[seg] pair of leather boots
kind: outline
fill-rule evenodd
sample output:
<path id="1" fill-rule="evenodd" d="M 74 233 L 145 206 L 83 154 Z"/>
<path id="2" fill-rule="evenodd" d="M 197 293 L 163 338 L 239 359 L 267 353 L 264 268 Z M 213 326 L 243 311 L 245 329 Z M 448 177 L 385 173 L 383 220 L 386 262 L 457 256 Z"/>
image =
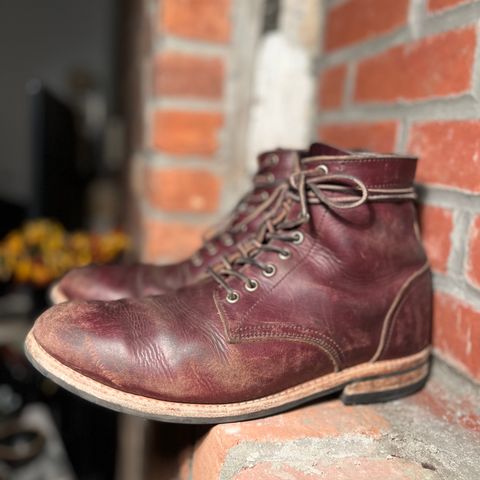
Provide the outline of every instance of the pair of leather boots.
<path id="1" fill-rule="evenodd" d="M 413 183 L 416 166 L 416 157 L 350 152 L 323 144 L 313 144 L 308 151 L 278 150 L 260 155 L 253 190 L 236 206 L 228 222 L 191 258 L 173 266 L 118 266 L 90 267 L 70 272 L 52 291 L 53 300 L 60 303 L 46 311 L 36 322 L 26 341 L 26 353 L 37 368 L 62 386 L 87 399 L 116 410 L 165 421 L 207 423 L 248 419 L 268 415 L 334 392 L 341 392 L 341 399 L 347 404 L 390 400 L 418 390 L 428 377 L 431 328 L 431 275 L 418 230 Z"/>

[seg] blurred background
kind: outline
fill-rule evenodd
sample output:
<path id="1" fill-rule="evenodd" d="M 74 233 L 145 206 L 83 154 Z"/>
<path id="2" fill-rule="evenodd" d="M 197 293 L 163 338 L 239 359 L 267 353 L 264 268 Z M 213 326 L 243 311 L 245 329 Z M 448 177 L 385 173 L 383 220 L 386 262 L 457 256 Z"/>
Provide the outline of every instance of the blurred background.
<path id="1" fill-rule="evenodd" d="M 146 435 L 146 426 L 89 404 L 60 389 L 30 368 L 22 353 L 22 340 L 36 316 L 48 307 L 47 295 L 50 284 L 71 268 L 87 264 L 120 261 L 172 262 L 188 255 L 200 245 L 203 232 L 225 214 L 248 187 L 258 151 L 282 145 L 304 147 L 309 140 L 314 80 L 310 62 L 316 49 L 316 24 L 307 19 L 318 17 L 318 2 L 307 1 L 298 8 L 291 1 L 283 16 L 281 2 L 111 0 L 81 2 L 76 0 L 14 1 L 0 3 L 0 52 L 2 60 L 0 79 L 0 159 L 0 403 L 0 443 L 32 450 L 31 455 L 0 459 L 0 478 L 91 479 L 138 478 L 144 455 L 138 452 Z M 283 98 L 296 84 L 301 98 Z M 276 32 L 268 45 L 260 46 L 260 37 Z M 284 125 L 283 116 L 296 116 L 295 127 Z M 281 48 L 286 48 L 285 57 L 271 63 Z M 283 80 L 275 92 L 269 89 L 279 77 Z M 281 22 L 292 41 L 279 32 Z M 254 105 L 251 98 L 254 91 L 259 95 Z"/>
<path id="2" fill-rule="evenodd" d="M 183 457 L 176 455 L 206 432 L 203 428 L 160 426 L 100 409 L 68 394 L 34 372 L 22 354 L 23 337 L 37 315 L 47 307 L 46 293 L 52 281 L 74 266 L 115 261 L 171 262 L 187 256 L 200 246 L 203 232 L 225 214 L 249 186 L 259 152 L 279 147 L 304 148 L 319 138 L 349 148 L 365 148 L 380 151 L 407 151 L 420 155 L 418 178 L 423 236 L 435 274 L 435 352 L 473 379 L 480 379 L 479 319 L 480 315 L 480 158 L 479 85 L 476 23 L 480 17 L 480 2 L 464 0 L 80 0 L 0 0 L 0 367 L 0 445 L 21 445 L 19 457 L 0 457 L 0 479 L 106 479 L 175 478 Z"/>
<path id="3" fill-rule="evenodd" d="M 22 353 L 22 338 L 35 316 L 47 307 L 45 292 L 50 282 L 74 265 L 114 259 L 127 248 L 128 237 L 120 232 L 126 220 L 125 170 L 129 149 L 125 124 L 127 108 L 125 97 L 128 58 L 126 40 L 128 2 L 105 0 L 90 2 L 51 0 L 44 2 L 21 0 L 17 2 L 0 1 L 0 53 L 2 60 L 0 79 L 0 142 L 2 149 L 0 164 L 0 279 L 0 456 L 0 478 L 62 479 L 79 478 L 114 478 L 117 421 L 114 414 L 100 411 L 59 390 L 36 374 L 26 362 Z"/>

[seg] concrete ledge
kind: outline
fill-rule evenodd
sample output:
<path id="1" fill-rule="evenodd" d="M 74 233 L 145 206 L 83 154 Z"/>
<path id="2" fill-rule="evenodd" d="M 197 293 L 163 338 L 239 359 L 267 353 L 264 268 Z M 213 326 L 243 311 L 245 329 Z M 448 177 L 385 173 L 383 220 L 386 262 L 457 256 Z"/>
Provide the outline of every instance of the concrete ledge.
<path id="1" fill-rule="evenodd" d="M 437 359 L 434 365 L 431 380 L 422 392 L 398 401 L 378 405 L 345 407 L 338 399 L 330 399 L 265 419 L 219 425 L 210 428 L 180 425 L 152 424 L 156 437 L 163 440 L 152 453 L 158 459 L 165 454 L 165 443 L 170 445 L 170 461 L 157 463 L 149 478 L 192 480 L 267 480 L 325 479 L 332 480 L 435 480 L 471 480 L 480 476 L 480 390 Z M 176 437 L 181 439 L 176 448 L 172 448 Z"/>

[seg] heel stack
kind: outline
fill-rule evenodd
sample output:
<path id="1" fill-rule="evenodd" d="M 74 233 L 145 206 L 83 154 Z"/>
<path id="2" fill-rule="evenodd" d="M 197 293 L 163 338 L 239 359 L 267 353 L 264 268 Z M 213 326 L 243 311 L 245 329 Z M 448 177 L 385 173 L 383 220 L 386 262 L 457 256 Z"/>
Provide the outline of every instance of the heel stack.
<path id="1" fill-rule="evenodd" d="M 425 384 L 428 378 L 429 372 L 429 360 L 419 366 L 410 369 L 384 375 L 361 379 L 348 384 L 343 390 L 340 398 L 345 405 L 373 403 L 383 402 L 400 398 L 411 394 L 421 389 Z"/>

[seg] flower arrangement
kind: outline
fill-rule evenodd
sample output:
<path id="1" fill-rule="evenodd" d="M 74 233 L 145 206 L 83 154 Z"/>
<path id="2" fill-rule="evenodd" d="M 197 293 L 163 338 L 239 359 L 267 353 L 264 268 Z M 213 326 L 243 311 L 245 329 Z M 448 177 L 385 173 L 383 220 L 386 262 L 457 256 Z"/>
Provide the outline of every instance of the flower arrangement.
<path id="1" fill-rule="evenodd" d="M 21 228 L 9 232 L 0 243 L 0 281 L 7 282 L 11 281 L 43 287 L 73 268 L 84 266 L 91 263 L 109 263 L 131 247 L 128 236 L 121 232 L 115 231 L 103 234 L 93 234 L 85 232 L 67 232 L 60 223 L 47 219 L 37 219 L 26 222 Z"/>

